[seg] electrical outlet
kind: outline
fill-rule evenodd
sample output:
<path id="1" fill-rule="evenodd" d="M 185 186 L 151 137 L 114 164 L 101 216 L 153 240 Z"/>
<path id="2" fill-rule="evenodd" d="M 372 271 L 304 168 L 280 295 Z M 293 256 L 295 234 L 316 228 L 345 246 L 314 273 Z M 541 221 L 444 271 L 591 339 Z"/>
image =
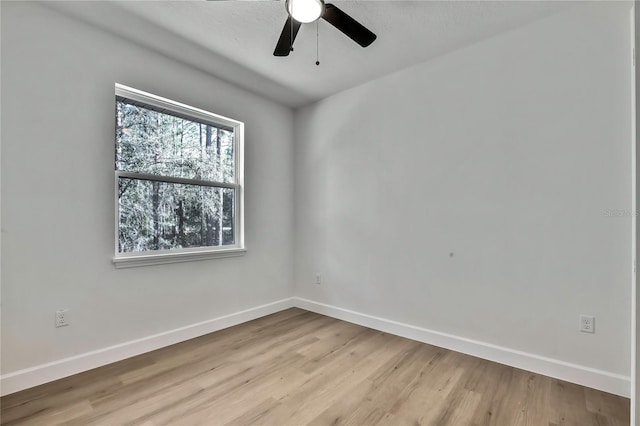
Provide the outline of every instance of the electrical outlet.
<path id="1" fill-rule="evenodd" d="M 64 309 L 62 310 L 57 310 L 55 313 L 55 327 L 62 327 L 67 326 L 69 325 L 68 318 L 68 310 Z"/>
<path id="2" fill-rule="evenodd" d="M 315 284 L 317 285 L 321 285 L 321 276 L 320 274 L 316 274 L 316 279 Z"/>
<path id="3" fill-rule="evenodd" d="M 580 315 L 580 322 L 579 329 L 581 332 L 590 333 L 594 333 L 595 331 L 595 318 L 594 316 L 584 315 Z"/>

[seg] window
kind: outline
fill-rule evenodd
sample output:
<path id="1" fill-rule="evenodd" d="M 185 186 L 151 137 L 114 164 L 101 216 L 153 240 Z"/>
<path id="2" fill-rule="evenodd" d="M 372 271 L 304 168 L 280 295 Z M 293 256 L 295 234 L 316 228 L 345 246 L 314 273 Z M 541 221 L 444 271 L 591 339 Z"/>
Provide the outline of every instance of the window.
<path id="1" fill-rule="evenodd" d="M 121 85 L 116 85 L 115 183 L 116 189 L 116 253 L 113 261 L 117 267 L 136 266 L 239 255 L 244 254 L 243 239 L 242 183 L 243 179 L 242 155 L 243 141 L 243 123 Z"/>

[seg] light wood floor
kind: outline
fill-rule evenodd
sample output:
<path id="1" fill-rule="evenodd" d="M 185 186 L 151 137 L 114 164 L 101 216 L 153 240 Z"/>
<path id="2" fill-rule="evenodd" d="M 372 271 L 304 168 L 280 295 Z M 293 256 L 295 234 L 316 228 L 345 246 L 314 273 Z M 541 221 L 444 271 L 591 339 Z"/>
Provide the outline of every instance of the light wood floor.
<path id="1" fill-rule="evenodd" d="M 0 399 L 2 424 L 73 425 L 193 425 L 197 424 L 328 425 L 526 425 L 629 425 L 630 400 L 624 398 L 387 334 L 298 309 L 291 309 L 273 315 L 84 373 L 7 396 Z"/>

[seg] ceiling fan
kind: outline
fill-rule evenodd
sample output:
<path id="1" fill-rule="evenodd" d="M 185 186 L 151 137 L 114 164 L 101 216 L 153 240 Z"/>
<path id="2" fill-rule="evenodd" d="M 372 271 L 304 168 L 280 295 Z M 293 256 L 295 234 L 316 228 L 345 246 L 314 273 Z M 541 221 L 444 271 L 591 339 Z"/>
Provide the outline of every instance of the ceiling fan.
<path id="1" fill-rule="evenodd" d="M 276 45 L 274 52 L 274 56 L 288 56 L 293 49 L 293 43 L 302 23 L 313 23 L 321 18 L 327 21 L 350 38 L 363 47 L 367 47 L 378 37 L 372 32 L 347 14 L 334 5 L 329 3 L 324 4 L 324 0 L 286 0 L 286 9 L 289 15 Z"/>

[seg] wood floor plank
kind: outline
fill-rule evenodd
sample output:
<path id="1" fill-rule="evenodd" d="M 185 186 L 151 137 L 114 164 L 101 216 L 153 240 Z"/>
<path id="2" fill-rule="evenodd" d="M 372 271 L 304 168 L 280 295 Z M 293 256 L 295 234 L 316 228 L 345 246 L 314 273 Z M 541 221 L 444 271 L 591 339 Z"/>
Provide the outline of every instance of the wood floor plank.
<path id="1" fill-rule="evenodd" d="M 361 376 L 370 373 L 370 364 L 363 361 L 368 357 L 373 355 L 378 351 L 383 340 L 382 333 L 362 328 L 358 334 L 345 337 L 346 342 L 333 352 L 330 363 L 325 365 L 322 369 L 309 372 L 309 363 L 316 369 L 319 360 L 326 362 L 325 350 L 320 350 L 320 356 L 313 356 L 300 369 L 308 375 L 303 383 L 297 383 L 295 387 L 288 386 L 271 390 L 281 405 L 262 417 L 257 424 L 305 424 L 315 417 L 327 407 L 348 392 L 347 385 L 357 380 Z"/>
<path id="2" fill-rule="evenodd" d="M 303 320 L 295 330 L 278 331 L 283 334 L 274 334 L 279 338 L 271 340 L 263 329 L 248 330 L 261 336 L 250 341 L 241 333 L 237 333 L 236 339 L 225 339 L 218 342 L 202 342 L 202 346 L 197 346 L 192 350 L 178 351 L 162 363 L 165 367 L 164 371 L 156 368 L 142 367 L 138 371 L 146 370 L 150 375 L 145 379 L 129 381 L 118 392 L 91 399 L 96 409 L 95 418 L 99 417 L 99 413 L 108 413 L 149 398 L 167 386 L 175 386 L 189 380 L 194 381 L 203 388 L 215 388 L 235 376 L 243 377 L 260 374 L 261 360 L 275 359 L 281 353 L 309 343 L 314 337 L 306 334 L 326 324 L 326 319 L 316 316 Z M 236 344 L 239 341 L 247 342 L 245 346 Z M 141 376 L 137 373 L 132 371 L 129 376 Z M 275 327 L 270 333 L 279 333 Z M 226 347 L 224 351 L 220 351 L 219 346 Z M 286 343 L 281 336 L 288 336 Z M 210 348 L 208 357 L 206 348 Z"/>
<path id="3" fill-rule="evenodd" d="M 346 424 L 352 422 L 360 416 L 359 411 L 373 400 L 371 393 L 380 386 L 380 381 L 376 382 L 371 378 L 380 376 L 380 370 L 393 370 L 401 358 L 407 353 L 415 350 L 419 344 L 415 342 L 382 333 L 380 337 L 386 341 L 382 348 L 373 353 L 357 365 L 357 373 L 348 377 L 348 384 L 342 384 L 343 397 L 339 398 L 308 423 L 317 425 L 330 424 Z M 378 410 L 381 417 L 386 413 Z M 356 372 L 355 368 L 352 372 Z"/>
<path id="4" fill-rule="evenodd" d="M 453 426 L 474 425 L 542 425 L 546 426 L 629 425 L 629 399 L 380 332 L 299 309 L 290 309 L 260 319 L 4 397 L 0 399 L 0 424 L 5 425 L 133 425 L 150 426 L 173 425 L 278 425 L 449 425 Z"/>

